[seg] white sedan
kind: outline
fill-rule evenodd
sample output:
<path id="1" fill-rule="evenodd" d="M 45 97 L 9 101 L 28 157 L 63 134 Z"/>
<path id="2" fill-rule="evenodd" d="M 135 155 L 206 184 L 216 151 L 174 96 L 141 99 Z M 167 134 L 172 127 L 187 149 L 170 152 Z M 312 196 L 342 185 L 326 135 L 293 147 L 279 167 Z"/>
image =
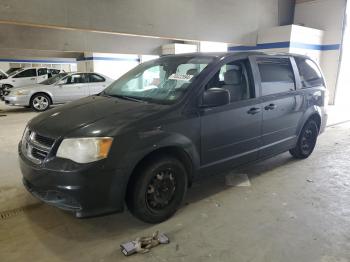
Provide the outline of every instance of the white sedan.
<path id="1" fill-rule="evenodd" d="M 113 80 L 99 73 L 61 73 L 38 84 L 9 89 L 10 93 L 5 96 L 4 100 L 7 105 L 30 107 L 36 111 L 45 111 L 53 104 L 61 104 L 82 98 L 88 96 L 97 94 L 103 91 Z"/>

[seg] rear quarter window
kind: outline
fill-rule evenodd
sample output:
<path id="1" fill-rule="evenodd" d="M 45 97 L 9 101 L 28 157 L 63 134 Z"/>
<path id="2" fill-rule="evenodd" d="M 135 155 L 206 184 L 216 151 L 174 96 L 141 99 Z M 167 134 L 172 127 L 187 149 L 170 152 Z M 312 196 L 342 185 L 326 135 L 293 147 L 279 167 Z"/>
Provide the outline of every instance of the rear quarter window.
<path id="1" fill-rule="evenodd" d="M 308 88 L 320 86 L 324 85 L 324 81 L 322 77 L 322 75 L 317 65 L 312 60 L 305 58 L 294 57 L 299 71 L 302 85 L 302 88 Z"/>
<path id="2" fill-rule="evenodd" d="M 260 74 L 261 82 L 261 88 L 262 96 L 281 93 L 295 90 L 295 81 L 293 69 L 290 62 L 290 58 L 270 58 L 268 59 L 264 59 L 257 61 Z"/>

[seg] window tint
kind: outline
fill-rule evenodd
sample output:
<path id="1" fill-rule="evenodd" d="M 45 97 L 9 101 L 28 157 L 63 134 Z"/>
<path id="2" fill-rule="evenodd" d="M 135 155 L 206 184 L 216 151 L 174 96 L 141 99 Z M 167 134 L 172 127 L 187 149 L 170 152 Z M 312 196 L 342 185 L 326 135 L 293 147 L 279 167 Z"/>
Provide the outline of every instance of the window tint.
<path id="1" fill-rule="evenodd" d="M 87 82 L 85 80 L 84 74 L 72 74 L 74 75 L 69 75 L 65 80 L 67 81 L 64 83 L 69 84 L 76 84 L 83 83 Z"/>
<path id="2" fill-rule="evenodd" d="M 29 69 L 25 70 L 21 72 L 14 76 L 14 78 L 30 77 L 34 77 L 38 76 L 36 74 L 36 69 Z"/>
<path id="3" fill-rule="evenodd" d="M 90 74 L 88 75 L 89 77 L 89 82 L 104 82 L 105 80 L 102 76 L 95 74 Z"/>
<path id="4" fill-rule="evenodd" d="M 297 64 L 299 71 L 303 88 L 307 88 L 319 86 L 324 85 L 324 82 L 321 74 L 317 66 L 312 60 L 308 59 L 300 58 L 296 57 L 295 60 Z"/>
<path id="5" fill-rule="evenodd" d="M 209 89 L 215 87 L 222 88 L 228 90 L 230 94 L 230 98 L 231 102 L 243 100 L 248 99 L 254 97 L 253 84 L 249 79 L 250 72 L 248 72 L 248 61 L 244 60 L 245 61 L 237 61 L 227 64 L 223 65 L 220 69 L 208 83 L 205 89 Z"/>
<path id="6" fill-rule="evenodd" d="M 295 90 L 295 82 L 293 70 L 289 58 L 272 58 L 268 59 L 265 59 L 258 61 L 258 65 L 261 79 L 262 96 L 267 95 L 280 93 Z"/>
<path id="7" fill-rule="evenodd" d="M 38 70 L 38 75 L 40 76 L 48 74 L 47 69 L 45 68 L 41 68 L 39 69 Z"/>

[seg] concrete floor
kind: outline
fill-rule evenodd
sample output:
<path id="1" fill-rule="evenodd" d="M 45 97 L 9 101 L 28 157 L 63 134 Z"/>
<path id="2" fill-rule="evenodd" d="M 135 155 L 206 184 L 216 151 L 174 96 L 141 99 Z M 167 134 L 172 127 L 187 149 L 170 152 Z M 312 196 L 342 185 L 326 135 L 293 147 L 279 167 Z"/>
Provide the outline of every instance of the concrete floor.
<path id="1" fill-rule="evenodd" d="M 0 114 L 7 114 L 0 119 L 0 261 L 237 261 L 330 262 L 341 262 L 350 261 L 350 122 L 329 127 L 326 133 L 321 136 L 314 154 L 308 160 L 296 161 L 287 153 L 263 162 L 236 171 L 249 175 L 251 186 L 245 187 L 229 187 L 225 185 L 224 175 L 205 178 L 195 183 L 189 191 L 185 204 L 172 219 L 158 225 L 149 225 L 136 220 L 128 212 L 90 219 L 77 219 L 69 214 L 52 207 L 40 203 L 24 190 L 21 184 L 21 176 L 17 163 L 16 147 L 26 122 L 37 114 L 25 109 L 12 109 L 2 106 Z M 120 253 L 119 243 L 152 233 L 156 230 L 164 231 L 171 238 L 171 244 L 157 247 L 149 253 L 126 258 Z"/>

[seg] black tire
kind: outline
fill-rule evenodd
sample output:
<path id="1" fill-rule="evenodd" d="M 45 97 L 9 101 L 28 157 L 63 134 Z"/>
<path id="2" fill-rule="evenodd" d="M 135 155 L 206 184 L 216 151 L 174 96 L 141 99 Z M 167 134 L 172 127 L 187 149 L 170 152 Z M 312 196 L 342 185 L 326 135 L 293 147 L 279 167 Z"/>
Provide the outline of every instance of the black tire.
<path id="1" fill-rule="evenodd" d="M 290 150 L 289 151 L 294 158 L 301 159 L 305 159 L 309 157 L 312 153 L 314 149 L 316 144 L 319 131 L 317 123 L 313 120 L 312 119 L 307 121 L 302 130 L 299 136 L 296 147 Z"/>
<path id="2" fill-rule="evenodd" d="M 134 216 L 143 221 L 149 223 L 159 223 L 168 219 L 174 214 L 181 205 L 185 196 L 187 189 L 188 179 L 186 170 L 181 162 L 175 158 L 166 156 L 165 156 L 155 158 L 141 168 L 139 168 L 139 172 L 134 176 L 128 189 L 126 201 L 128 207 L 130 211 Z"/>
<path id="3" fill-rule="evenodd" d="M 2 85 L 2 87 L 1 96 L 3 97 L 7 96 L 10 92 L 10 89 L 14 88 L 13 87 L 13 86 L 9 84 L 6 84 Z"/>
<path id="4" fill-rule="evenodd" d="M 48 110 L 51 104 L 51 101 L 49 96 L 45 94 L 41 93 L 37 94 L 36 94 L 31 98 L 30 103 L 30 107 L 34 110 L 38 112 L 42 112 Z"/>

